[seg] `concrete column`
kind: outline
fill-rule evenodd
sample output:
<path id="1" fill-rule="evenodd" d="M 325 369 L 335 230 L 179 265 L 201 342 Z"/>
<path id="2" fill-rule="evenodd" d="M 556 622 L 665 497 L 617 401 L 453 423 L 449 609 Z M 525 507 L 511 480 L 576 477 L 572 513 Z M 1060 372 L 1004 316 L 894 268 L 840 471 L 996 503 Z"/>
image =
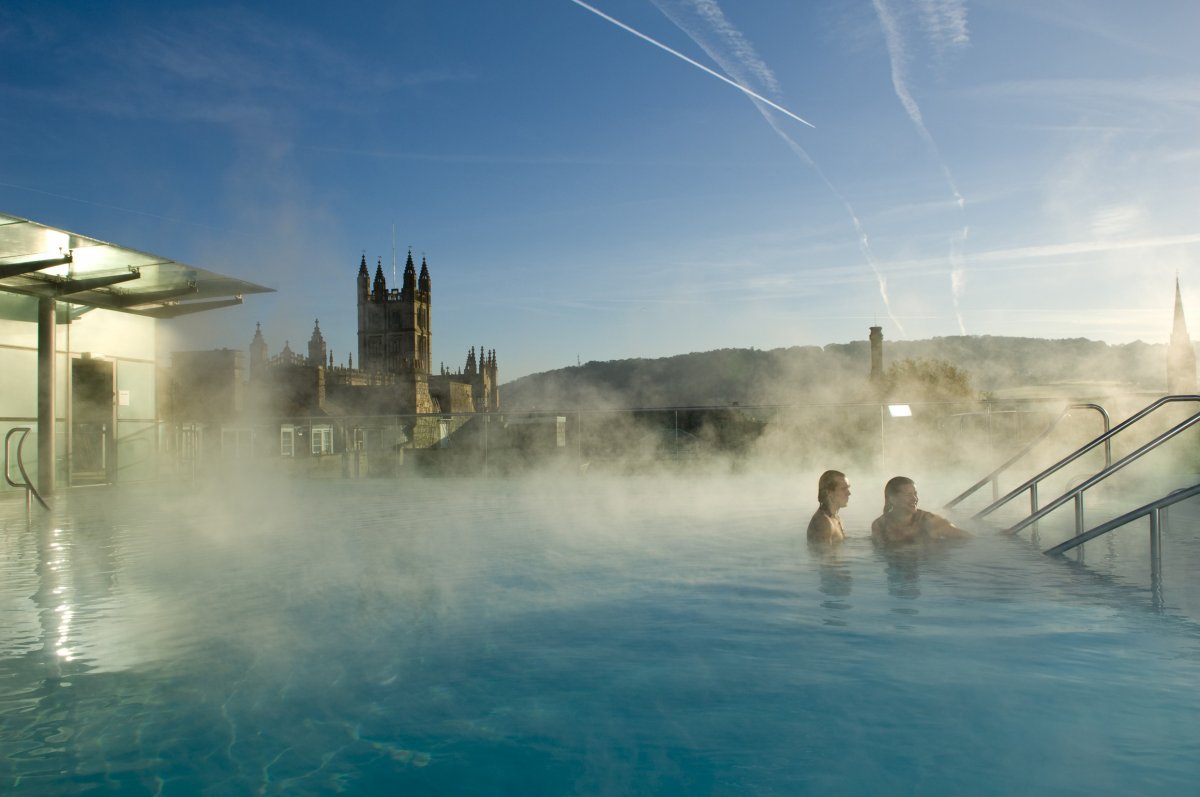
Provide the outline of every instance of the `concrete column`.
<path id="1" fill-rule="evenodd" d="M 37 413 L 38 455 L 38 491 L 45 498 L 55 493 L 56 420 L 55 415 L 56 353 L 56 301 L 52 298 L 39 298 L 38 310 Z"/>

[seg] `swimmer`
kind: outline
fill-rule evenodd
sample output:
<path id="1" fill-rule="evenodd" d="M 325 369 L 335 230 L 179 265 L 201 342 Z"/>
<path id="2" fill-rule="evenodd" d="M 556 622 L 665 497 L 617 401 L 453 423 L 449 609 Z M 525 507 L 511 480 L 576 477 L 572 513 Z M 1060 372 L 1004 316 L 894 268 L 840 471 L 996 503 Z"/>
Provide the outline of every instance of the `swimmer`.
<path id="1" fill-rule="evenodd" d="M 888 543 L 908 543 L 947 539 L 969 538 L 969 534 L 945 518 L 932 513 L 917 509 L 918 496 L 914 481 L 904 476 L 897 476 L 888 481 L 885 487 L 885 503 L 882 515 L 872 523 L 872 539 L 877 542 Z"/>
<path id="2" fill-rule="evenodd" d="M 818 487 L 818 497 L 819 507 L 812 517 L 807 529 L 807 538 L 810 543 L 841 543 L 844 539 L 844 529 L 838 511 L 847 505 L 851 494 L 849 482 L 844 474 L 835 470 L 825 471 L 819 478 Z"/>

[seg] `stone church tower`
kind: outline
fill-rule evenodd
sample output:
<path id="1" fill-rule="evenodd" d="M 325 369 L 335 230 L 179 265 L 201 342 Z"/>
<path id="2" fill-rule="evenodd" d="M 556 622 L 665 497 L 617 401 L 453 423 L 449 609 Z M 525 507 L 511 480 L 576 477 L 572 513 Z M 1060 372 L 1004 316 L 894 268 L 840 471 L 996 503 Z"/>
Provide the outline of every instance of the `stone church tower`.
<path id="1" fill-rule="evenodd" d="M 251 379 L 257 379 L 263 375 L 267 363 L 268 355 L 268 348 L 261 331 L 261 324 L 257 322 L 254 337 L 250 345 L 250 364 L 249 375 Z"/>
<path id="2" fill-rule="evenodd" d="M 1177 277 L 1173 326 L 1167 350 L 1167 392 L 1173 395 L 1196 393 L 1196 360 L 1194 347 L 1186 326 L 1179 283 Z"/>
<path id="3" fill-rule="evenodd" d="M 424 260 L 418 277 L 410 251 L 408 255 L 401 288 L 388 290 L 380 261 L 371 282 L 364 254 L 360 263 L 357 281 L 358 336 L 359 369 L 384 374 L 430 374 L 431 366 L 431 280 Z"/>
<path id="4" fill-rule="evenodd" d="M 319 320 L 315 321 L 313 334 L 308 343 L 308 364 L 313 365 L 325 365 L 327 354 L 327 346 L 319 327 Z"/>

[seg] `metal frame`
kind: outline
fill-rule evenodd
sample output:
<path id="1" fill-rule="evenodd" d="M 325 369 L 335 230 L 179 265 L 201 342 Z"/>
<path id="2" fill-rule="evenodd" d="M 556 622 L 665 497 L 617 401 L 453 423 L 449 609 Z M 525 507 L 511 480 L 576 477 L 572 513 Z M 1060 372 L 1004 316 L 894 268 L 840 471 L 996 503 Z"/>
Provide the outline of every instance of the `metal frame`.
<path id="1" fill-rule="evenodd" d="M 4 474 L 6 482 L 13 487 L 25 489 L 27 514 L 31 511 L 33 497 L 48 511 L 49 507 L 33 485 L 23 464 L 23 447 L 25 439 L 32 429 L 28 427 L 14 427 L 7 432 L 5 439 L 4 466 Z M 16 456 L 15 460 L 23 482 L 19 483 L 13 480 L 11 474 L 11 438 L 18 433 L 22 434 L 17 443 Z"/>
<path id="2" fill-rule="evenodd" d="M 982 479 L 945 505 L 944 509 L 951 509 L 974 493 L 990 481 L 992 485 L 993 502 L 998 501 L 999 475 L 1030 452 L 1033 448 L 1049 435 L 1073 409 L 1093 409 L 1100 413 L 1103 418 L 1105 435 L 1111 430 L 1111 419 L 1103 405 L 1092 403 L 1069 404 L 1050 425 L 1016 454 Z M 1105 466 L 1109 467 L 1112 461 L 1111 448 L 1111 441 L 1105 439 Z"/>
<path id="3" fill-rule="evenodd" d="M 974 515 L 972 519 L 981 519 L 1023 493 L 1029 490 L 1031 514 L 1023 520 L 1008 529 L 1006 533 L 1013 534 L 1033 524 L 1069 500 L 1075 500 L 1076 524 L 1077 535 L 1084 532 L 1083 508 L 1083 494 L 1088 489 L 1196 423 L 1200 421 L 1200 413 L 1195 414 L 1116 462 L 1107 462 L 1103 469 L 1043 507 L 1039 507 L 1038 486 L 1044 479 L 1060 470 L 1100 445 L 1108 445 L 1113 437 L 1134 425 L 1163 406 L 1182 401 L 1200 402 L 1200 395 L 1189 394 L 1162 397 L 1132 416 L 1019 486 Z"/>

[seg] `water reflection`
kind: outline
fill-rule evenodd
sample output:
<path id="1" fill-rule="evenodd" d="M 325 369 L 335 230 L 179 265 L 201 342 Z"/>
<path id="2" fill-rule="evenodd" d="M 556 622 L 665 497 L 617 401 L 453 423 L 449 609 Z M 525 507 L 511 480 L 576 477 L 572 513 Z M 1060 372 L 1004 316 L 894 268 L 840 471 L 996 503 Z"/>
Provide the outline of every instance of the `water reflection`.
<path id="1" fill-rule="evenodd" d="M 919 573 L 923 549 L 918 546 L 878 546 L 884 560 L 888 591 L 892 596 L 908 600 L 917 600 L 921 594 Z M 902 613 L 917 614 L 917 609 L 901 610 Z"/>
<path id="2" fill-rule="evenodd" d="M 832 612 L 823 619 L 825 625 L 842 627 L 847 625 L 846 620 L 838 614 L 853 607 L 847 600 L 852 591 L 852 575 L 841 544 L 809 543 L 810 560 L 816 564 L 819 581 L 819 591 L 827 598 L 821 602 L 821 607 Z"/>

